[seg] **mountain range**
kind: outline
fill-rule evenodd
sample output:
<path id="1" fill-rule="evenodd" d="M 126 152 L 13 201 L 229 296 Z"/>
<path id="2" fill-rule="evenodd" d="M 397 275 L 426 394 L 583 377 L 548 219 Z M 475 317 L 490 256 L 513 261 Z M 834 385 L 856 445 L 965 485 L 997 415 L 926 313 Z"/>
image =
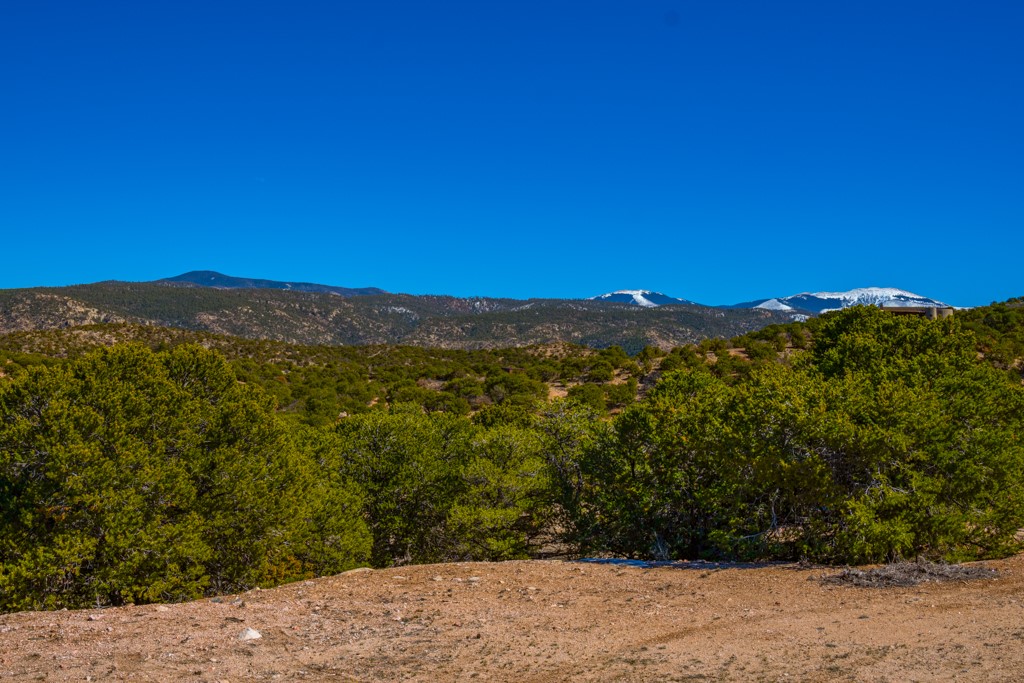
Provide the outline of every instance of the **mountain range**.
<path id="1" fill-rule="evenodd" d="M 161 283 L 191 285 L 227 289 L 273 289 L 293 291 L 327 293 L 336 294 L 342 296 L 358 296 L 363 295 L 386 294 L 384 290 L 375 287 L 353 288 L 302 282 L 288 282 L 228 276 L 217 272 L 216 271 L 192 271 L 173 277 L 161 279 L 155 282 Z"/>
<path id="2" fill-rule="evenodd" d="M 865 287 L 842 292 L 805 292 L 789 296 L 760 299 L 743 303 L 709 307 L 722 308 L 755 308 L 778 311 L 807 312 L 817 314 L 856 305 L 947 306 L 942 302 L 897 288 Z M 215 271 L 203 270 L 189 272 L 176 276 L 158 280 L 154 283 L 175 284 L 223 289 L 264 289 L 335 294 L 346 297 L 390 294 L 385 290 L 375 287 L 354 288 L 303 282 L 291 282 L 229 276 Z M 587 300 L 629 304 L 650 308 L 667 305 L 705 306 L 696 302 L 650 290 L 619 290 L 591 297 Z"/>
<path id="3" fill-rule="evenodd" d="M 588 299 L 538 299 L 522 300 L 484 297 L 467 298 L 394 294 L 375 288 L 357 288 L 234 277 L 210 271 L 196 271 L 154 282 L 136 283 L 113 281 L 63 287 L 0 290 L 0 333 L 63 328 L 100 323 L 129 323 L 172 327 L 304 344 L 402 344 L 443 348 L 496 348 L 566 341 L 599 348 L 618 345 L 633 353 L 648 345 L 670 348 L 712 337 L 728 338 L 832 308 L 879 300 L 934 301 L 900 290 L 856 290 L 844 293 L 809 293 L 724 307 L 712 307 L 646 290 L 623 290 Z"/>
<path id="4" fill-rule="evenodd" d="M 701 305 L 688 300 L 672 297 L 661 293 L 648 290 L 620 290 L 589 298 L 589 300 L 623 303 L 649 308 L 666 305 Z"/>
<path id="5" fill-rule="evenodd" d="M 945 303 L 904 290 L 892 288 L 867 287 L 841 292 L 806 292 L 789 296 L 764 299 L 716 307 L 727 309 L 761 309 L 785 312 L 818 314 L 856 305 L 946 307 Z M 590 298 L 589 300 L 612 301 L 650 308 L 666 305 L 702 305 L 691 301 L 648 290 L 619 290 Z"/>
<path id="6" fill-rule="evenodd" d="M 756 308 L 779 311 L 804 312 L 819 314 L 856 305 L 923 307 L 947 307 L 945 303 L 904 290 L 892 288 L 867 287 L 841 292 L 806 292 L 789 296 L 757 300 L 730 306 L 727 308 Z"/>

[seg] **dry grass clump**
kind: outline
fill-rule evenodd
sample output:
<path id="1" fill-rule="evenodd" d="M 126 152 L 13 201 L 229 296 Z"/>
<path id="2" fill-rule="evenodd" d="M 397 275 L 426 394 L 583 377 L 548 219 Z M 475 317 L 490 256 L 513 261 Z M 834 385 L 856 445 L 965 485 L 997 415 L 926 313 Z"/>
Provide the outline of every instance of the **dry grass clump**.
<path id="1" fill-rule="evenodd" d="M 832 584 L 851 585 L 861 587 L 878 588 L 915 586 L 927 582 L 963 581 L 996 578 L 998 571 L 975 563 L 970 565 L 939 563 L 921 560 L 913 561 L 902 561 L 867 570 L 849 568 L 837 574 L 822 577 L 823 583 Z"/>

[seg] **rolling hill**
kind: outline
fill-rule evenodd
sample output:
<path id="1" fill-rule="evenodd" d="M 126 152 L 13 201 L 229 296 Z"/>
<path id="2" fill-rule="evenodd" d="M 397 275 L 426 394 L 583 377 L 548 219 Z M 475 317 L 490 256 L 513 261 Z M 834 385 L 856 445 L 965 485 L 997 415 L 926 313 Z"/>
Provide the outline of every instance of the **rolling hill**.
<path id="1" fill-rule="evenodd" d="M 225 287 L 176 282 L 131 283 L 111 281 L 66 287 L 0 290 L 0 332 L 62 328 L 95 323 L 134 323 L 186 328 L 243 337 L 306 344 L 404 344 L 444 348 L 497 348 L 563 341 L 601 348 L 617 344 L 634 353 L 647 345 L 669 348 L 711 337 L 730 337 L 791 320 L 788 314 L 760 309 L 728 310 L 689 304 L 646 308 L 624 303 L 593 300 L 469 298 L 374 293 L 346 296 L 324 291 L 305 291 L 270 286 Z"/>
<path id="2" fill-rule="evenodd" d="M 291 291 L 327 293 L 343 296 L 355 296 L 379 294 L 386 294 L 384 290 L 375 287 L 353 288 L 303 282 L 290 282 L 229 276 L 213 271 L 204 270 L 202 271 L 192 271 L 176 276 L 155 281 L 162 284 L 176 284 L 227 289 L 273 289 Z"/>

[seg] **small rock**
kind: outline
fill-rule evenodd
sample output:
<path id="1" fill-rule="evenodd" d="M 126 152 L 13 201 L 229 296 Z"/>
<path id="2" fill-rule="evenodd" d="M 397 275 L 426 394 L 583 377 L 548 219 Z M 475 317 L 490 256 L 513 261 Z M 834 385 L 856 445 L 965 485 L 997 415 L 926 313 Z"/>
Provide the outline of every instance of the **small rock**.
<path id="1" fill-rule="evenodd" d="M 247 627 L 239 634 L 238 639 L 241 641 L 249 641 L 256 640 L 262 638 L 262 634 L 257 630 L 250 627 Z"/>
<path id="2" fill-rule="evenodd" d="M 342 576 L 373 571 L 373 569 L 369 567 L 361 567 L 357 568 L 343 572 L 338 575 Z"/>
<path id="3" fill-rule="evenodd" d="M 477 576 L 472 576 L 467 579 L 468 582 L 472 583 L 476 583 L 480 581 L 481 581 L 481 577 Z"/>
<path id="4" fill-rule="evenodd" d="M 443 579 L 443 577 L 439 575 L 436 575 L 432 577 L 432 581 L 436 581 L 435 582 L 444 580 Z"/>
<path id="5" fill-rule="evenodd" d="M 170 611 L 168 607 L 163 605 L 158 605 L 155 607 L 155 611 L 162 612 Z"/>
<path id="6" fill-rule="evenodd" d="M 90 615 L 86 618 L 90 621 L 96 621 L 102 618 L 102 616 L 100 615 Z"/>

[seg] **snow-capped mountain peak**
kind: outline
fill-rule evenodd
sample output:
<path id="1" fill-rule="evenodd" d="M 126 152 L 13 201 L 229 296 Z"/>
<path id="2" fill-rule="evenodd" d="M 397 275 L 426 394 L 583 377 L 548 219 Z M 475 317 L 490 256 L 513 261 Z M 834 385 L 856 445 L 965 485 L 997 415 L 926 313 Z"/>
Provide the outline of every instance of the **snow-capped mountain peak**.
<path id="1" fill-rule="evenodd" d="M 793 307 L 788 305 L 777 298 L 773 298 L 762 302 L 753 307 L 755 308 L 779 311 L 790 311 L 794 310 Z"/>
<path id="2" fill-rule="evenodd" d="M 945 303 L 898 288 L 867 287 L 841 292 L 807 292 L 788 297 L 781 300 L 789 306 L 819 313 L 831 310 L 835 310 L 857 305 L 890 306 L 934 306 L 945 307 Z"/>
<path id="3" fill-rule="evenodd" d="M 804 292 L 790 296 L 759 300 L 731 306 L 733 308 L 757 308 L 780 311 L 805 311 L 817 314 L 857 305 L 869 305 L 887 307 L 946 307 L 945 303 L 901 289 L 881 287 L 866 287 L 838 292 L 825 291 L 813 292 Z"/>
<path id="4" fill-rule="evenodd" d="M 854 289 L 844 292 L 806 292 L 793 296 L 803 296 L 824 299 L 836 299 L 851 302 L 850 305 L 867 304 L 878 304 L 893 300 L 934 301 L 927 298 L 902 289 L 877 287 L 867 287 Z"/>
<path id="5" fill-rule="evenodd" d="M 678 304 L 693 305 L 692 301 L 671 297 L 661 293 L 648 290 L 618 290 L 589 298 L 590 300 L 623 303 L 649 308 L 670 304 Z"/>
<path id="6" fill-rule="evenodd" d="M 804 292 L 789 296 L 763 299 L 721 307 L 726 308 L 753 308 L 770 311 L 788 313 L 795 319 L 804 319 L 809 314 L 818 314 L 857 305 L 868 305 L 886 307 L 947 307 L 945 303 L 901 289 L 888 287 L 865 287 L 842 291 Z M 589 300 L 627 304 L 647 308 L 652 308 L 665 305 L 699 305 L 691 301 L 673 297 L 655 291 L 638 289 L 623 289 L 589 298 Z"/>
<path id="7" fill-rule="evenodd" d="M 654 293 L 647 290 L 619 290 L 614 292 L 603 294 L 592 298 L 596 300 L 618 301 L 628 298 L 630 303 L 644 307 L 655 307 L 659 305 L 646 298 L 645 295 Z"/>

